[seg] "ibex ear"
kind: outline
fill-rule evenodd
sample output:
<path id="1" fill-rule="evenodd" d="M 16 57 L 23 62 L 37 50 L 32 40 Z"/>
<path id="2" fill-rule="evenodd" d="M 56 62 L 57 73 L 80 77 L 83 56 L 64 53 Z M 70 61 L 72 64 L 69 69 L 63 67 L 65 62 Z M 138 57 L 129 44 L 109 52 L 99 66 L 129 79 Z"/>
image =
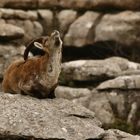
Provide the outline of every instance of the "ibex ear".
<path id="1" fill-rule="evenodd" d="M 34 42 L 34 46 L 40 49 L 43 49 L 43 45 L 42 44 L 38 42 Z"/>

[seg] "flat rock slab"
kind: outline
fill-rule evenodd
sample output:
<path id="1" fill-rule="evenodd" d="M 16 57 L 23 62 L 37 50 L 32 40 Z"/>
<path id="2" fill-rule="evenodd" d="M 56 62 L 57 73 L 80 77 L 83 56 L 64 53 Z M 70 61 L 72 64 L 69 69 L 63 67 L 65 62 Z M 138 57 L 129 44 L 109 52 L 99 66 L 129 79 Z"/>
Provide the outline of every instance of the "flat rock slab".
<path id="1" fill-rule="evenodd" d="M 24 35 L 24 30 L 21 28 L 11 24 L 1 24 L 0 27 L 1 25 L 0 32 L 0 38 L 3 39 L 8 39 L 12 40 L 13 39 L 18 39 L 23 37 Z"/>
<path id="2" fill-rule="evenodd" d="M 129 61 L 126 59 L 119 57 L 113 57 L 103 60 L 79 60 L 68 62 L 66 62 L 62 64 L 62 72 L 61 79 L 65 81 L 93 81 L 97 82 L 116 77 L 118 77 L 118 75 L 126 75 L 131 73 L 132 75 L 135 74 L 136 70 L 138 74 L 138 71 L 140 71 L 140 64 Z"/>
<path id="3" fill-rule="evenodd" d="M 101 127 L 100 129 L 101 123 L 95 118 L 94 113 L 79 105 L 73 103 L 69 101 L 62 99 L 52 99 L 54 100 L 49 99 L 41 100 L 27 96 L 7 94 L 0 93 L 0 137 L 3 138 L 10 138 L 14 136 L 16 138 L 28 138 L 26 139 L 32 138 L 39 139 L 37 138 L 44 139 L 60 139 L 73 140 L 73 139 L 77 140 L 93 138 L 93 139 L 100 138 L 104 131 Z"/>

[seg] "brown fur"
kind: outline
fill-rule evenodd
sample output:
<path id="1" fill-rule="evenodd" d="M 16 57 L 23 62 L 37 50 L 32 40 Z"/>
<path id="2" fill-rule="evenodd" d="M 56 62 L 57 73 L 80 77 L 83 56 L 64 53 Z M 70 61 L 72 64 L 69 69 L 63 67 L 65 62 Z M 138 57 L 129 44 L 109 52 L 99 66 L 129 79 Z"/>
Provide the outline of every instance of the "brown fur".
<path id="1" fill-rule="evenodd" d="M 53 84 L 51 88 L 47 88 L 47 81 L 43 81 L 45 78 L 47 70 L 47 67 L 49 60 L 50 55 L 49 57 L 50 52 L 49 45 L 50 37 L 41 37 L 29 43 L 29 44 L 25 50 L 24 55 L 24 60 L 22 61 L 17 61 L 11 64 L 5 72 L 4 77 L 4 79 L 2 83 L 2 87 L 4 92 L 7 92 L 15 94 L 28 94 L 32 96 L 34 96 L 38 98 L 46 98 L 46 97 L 50 98 L 54 97 L 54 93 L 53 95 L 52 92 L 55 88 L 57 84 Z M 45 51 L 45 55 L 36 57 L 28 58 L 28 54 L 31 48 L 35 45 L 32 44 L 35 42 L 37 41 L 43 45 L 43 50 Z"/>

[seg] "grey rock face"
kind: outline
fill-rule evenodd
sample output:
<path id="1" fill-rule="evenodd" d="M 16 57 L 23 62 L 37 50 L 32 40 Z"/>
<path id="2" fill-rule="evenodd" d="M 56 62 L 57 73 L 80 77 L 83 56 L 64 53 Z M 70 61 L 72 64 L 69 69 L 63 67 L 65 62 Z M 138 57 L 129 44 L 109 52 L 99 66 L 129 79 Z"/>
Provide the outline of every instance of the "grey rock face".
<path id="1" fill-rule="evenodd" d="M 53 24 L 54 26 L 54 16 L 52 11 L 50 10 L 40 10 L 42 9 L 38 10 L 38 15 L 40 19 L 40 23 L 42 24 L 43 28 L 43 32 L 45 35 L 49 35 L 47 34 L 51 35 L 50 34 L 54 29 Z"/>
<path id="2" fill-rule="evenodd" d="M 104 130 L 100 128 L 101 124 L 96 118 L 95 119 L 94 113 L 79 105 L 72 103 L 69 101 L 63 99 L 45 100 L 41 100 L 26 96 L 18 95 L 14 95 L 1 93 L 0 98 L 0 136 L 3 137 L 5 136 L 9 137 L 13 135 L 17 137 L 21 137 L 22 138 L 26 137 L 28 138 L 32 137 L 38 139 L 36 138 L 47 139 L 63 139 L 70 140 L 75 139 L 77 140 L 93 138 L 93 139 L 98 138 L 102 137 L 101 136 L 104 132 Z"/>
<path id="3" fill-rule="evenodd" d="M 23 29 L 14 25 L 10 24 L 1 24 L 0 33 L 0 37 L 1 39 L 5 39 L 9 40 L 18 39 L 23 37 L 25 32 L 24 31 Z"/>
<path id="4" fill-rule="evenodd" d="M 64 36 L 68 29 L 70 25 L 74 22 L 77 17 L 77 11 L 71 10 L 63 10 L 59 12 L 57 16 L 58 20 L 59 24 L 58 22 L 59 26 L 59 29 L 63 35 Z"/>
<path id="5" fill-rule="evenodd" d="M 19 7 L 22 8 L 43 8 L 58 7 L 66 8 L 83 9 L 85 10 L 90 9 L 100 9 L 102 10 L 103 8 L 110 9 L 108 8 L 126 9 L 130 9 L 135 10 L 140 8 L 139 0 L 132 0 L 134 1 L 128 0 L 119 1 L 113 0 L 97 0 L 99 1 L 91 0 L 68 0 L 70 1 L 62 0 L 58 1 L 44 0 L 33 0 L 35 1 L 29 0 L 11 0 L 9 1 L 1 0 L 0 6 L 2 7 L 19 8 Z"/>
<path id="6" fill-rule="evenodd" d="M 113 89 L 126 89 L 124 90 L 131 89 L 140 89 L 140 75 L 133 75 L 129 76 L 122 76 L 115 78 L 116 79 L 106 81 L 100 84 L 97 88 L 98 90 Z"/>
<path id="7" fill-rule="evenodd" d="M 26 46 L 21 45 L 17 46 L 16 45 L 12 45 L 8 44 L 9 45 L 0 45 L 0 80 L 1 78 L 2 80 L 4 71 L 11 62 L 16 60 L 23 59 L 22 55 L 24 51 L 25 47 Z"/>
<path id="8" fill-rule="evenodd" d="M 138 45 L 139 46 L 140 41 L 139 37 L 139 33 L 140 27 L 139 28 L 140 16 L 140 12 L 124 11 L 126 12 L 122 12 L 115 14 L 108 14 L 104 15 L 99 23 L 96 28 L 95 34 L 96 34 L 95 38 L 95 42 L 104 41 L 114 41 L 124 45 L 130 46 L 134 45 Z"/>
<path id="9" fill-rule="evenodd" d="M 140 70 L 140 64 L 128 61 L 127 59 L 117 57 L 114 57 L 103 60 L 79 60 L 63 63 L 62 68 L 62 78 L 66 81 L 71 81 L 75 80 L 80 81 L 93 81 L 97 82 L 98 81 L 102 81 L 106 79 L 110 79 L 111 78 L 116 77 L 124 72 L 130 71 L 135 72 L 135 70 Z"/>
<path id="10" fill-rule="evenodd" d="M 123 132 L 119 130 L 113 129 L 109 129 L 111 130 L 107 130 L 105 133 L 103 140 L 140 140 L 140 137 L 138 136 L 134 136 L 130 134 Z"/>
<path id="11" fill-rule="evenodd" d="M 73 22 L 69 28 L 69 30 L 67 34 L 65 35 L 64 42 L 66 46 L 74 46 L 81 47 L 87 44 L 93 44 L 94 40 L 94 32 L 89 37 L 89 32 L 92 32 L 92 28 L 94 28 L 94 26 L 99 15 L 98 13 L 94 12 L 88 12 L 90 11 L 87 12 L 82 16 L 78 18 L 75 22 Z M 91 37 L 92 35 L 93 37 Z"/>
<path id="12" fill-rule="evenodd" d="M 11 18 L 15 19 L 19 19 L 23 20 L 27 19 L 32 20 L 37 20 L 38 16 L 37 17 L 37 12 L 32 10 L 33 11 L 29 10 L 30 11 L 16 10 L 10 9 L 0 8 L 0 12 L 1 18 L 8 19 L 13 19 Z"/>
<path id="13" fill-rule="evenodd" d="M 91 91 L 87 88 L 74 88 L 62 86 L 58 86 L 55 90 L 56 99 L 57 98 L 61 98 L 71 100 L 72 102 L 80 104 L 86 107 L 90 106 L 89 105 L 89 101 L 91 96 Z"/>

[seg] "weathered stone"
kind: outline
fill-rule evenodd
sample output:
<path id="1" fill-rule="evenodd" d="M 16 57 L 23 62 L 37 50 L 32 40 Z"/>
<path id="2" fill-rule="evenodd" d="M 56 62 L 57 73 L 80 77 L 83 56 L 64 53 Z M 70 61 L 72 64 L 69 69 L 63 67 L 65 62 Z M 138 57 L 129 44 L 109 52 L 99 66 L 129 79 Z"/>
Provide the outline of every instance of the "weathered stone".
<path id="1" fill-rule="evenodd" d="M 90 106 L 89 105 L 89 101 L 91 96 L 91 91 L 89 89 L 85 88 L 73 88 L 62 86 L 58 86 L 55 90 L 55 94 L 57 98 L 62 98 L 70 100 L 75 103 L 78 103 L 86 107 Z"/>
<path id="2" fill-rule="evenodd" d="M 26 46 L 20 45 L 21 46 L 7 45 L 0 45 L 0 79 L 4 78 L 3 77 L 3 75 L 4 71 L 11 62 L 15 60 L 19 60 L 20 58 L 23 59 L 23 57 L 22 57 L 25 47 Z"/>
<path id="3" fill-rule="evenodd" d="M 71 23 L 75 22 L 74 21 L 77 17 L 77 12 L 73 10 L 63 10 L 60 12 L 59 13 L 57 16 L 59 24 L 59 29 L 63 35 L 66 33 Z"/>
<path id="4" fill-rule="evenodd" d="M 62 68 L 61 79 L 63 79 L 65 81 L 93 81 L 97 83 L 97 82 L 106 80 L 111 78 L 116 77 L 121 74 L 121 73 L 125 71 L 125 72 L 130 70 L 135 72 L 135 70 L 140 70 L 140 64 L 129 61 L 126 59 L 117 57 L 113 57 L 103 60 L 79 60 L 68 62 L 66 62 L 62 64 Z"/>
<path id="5" fill-rule="evenodd" d="M 110 103 L 108 99 L 106 94 L 102 93 L 99 93 L 94 90 L 92 92 L 92 96 L 90 97 L 89 106 L 88 108 L 93 111 L 94 111 L 99 120 L 104 124 L 111 124 L 115 122 L 115 114 L 114 114 Z"/>
<path id="6" fill-rule="evenodd" d="M 2 39 L 9 40 L 18 39 L 23 37 L 24 35 L 24 30 L 21 28 L 11 24 L 1 24 L 0 27 L 1 25 L 0 32 L 0 38 L 2 42 Z"/>
<path id="7" fill-rule="evenodd" d="M 135 135 L 135 136 L 125 132 L 115 129 L 110 129 L 105 132 L 103 140 L 140 140 L 140 136 Z"/>
<path id="8" fill-rule="evenodd" d="M 124 45 L 130 46 L 134 45 L 138 45 L 139 47 L 140 42 L 139 35 L 140 29 L 139 25 L 140 19 L 140 12 L 124 11 L 126 12 L 122 12 L 115 14 L 107 14 L 102 17 L 95 30 L 95 34 L 96 34 L 95 38 L 95 42 L 104 41 L 114 41 Z"/>
<path id="9" fill-rule="evenodd" d="M 0 10 L 1 18 L 8 19 L 13 19 L 11 18 L 18 19 L 25 19 L 23 20 L 28 19 L 33 20 L 37 20 L 38 16 L 37 17 L 37 12 L 35 11 L 30 11 L 16 10 L 10 9 L 0 8 Z"/>
<path id="10" fill-rule="evenodd" d="M 115 78 L 116 79 L 106 81 L 100 84 L 97 88 L 99 90 L 114 89 L 126 89 L 124 90 L 131 89 L 140 89 L 140 75 L 134 75 L 130 76 L 122 76 Z"/>
<path id="11" fill-rule="evenodd" d="M 79 9 L 83 9 L 87 10 L 91 9 L 95 10 L 96 9 L 111 9 L 115 8 L 114 9 L 118 8 L 123 9 L 138 9 L 139 11 L 140 7 L 139 0 L 125 0 L 121 1 L 111 0 L 95 0 L 97 1 L 93 0 L 68 0 L 70 1 L 62 0 L 52 0 L 54 1 L 48 0 L 39 0 L 39 7 L 44 8 L 56 7 L 57 9 L 57 7 L 66 8 Z"/>
<path id="12" fill-rule="evenodd" d="M 64 40 L 64 44 L 67 46 L 74 46 L 81 47 L 88 44 L 93 44 L 94 42 L 94 31 L 93 33 L 91 36 L 91 33 L 89 37 L 89 33 L 92 28 L 93 28 L 99 16 L 99 13 L 87 11 L 84 15 L 80 16 L 74 23 L 73 22 L 69 28 L 68 33 L 65 35 Z M 92 39 L 91 37 L 93 35 Z"/>
<path id="13" fill-rule="evenodd" d="M 14 8 L 18 8 L 19 10 L 19 8 L 23 9 L 23 8 L 27 9 L 28 7 L 28 9 L 37 8 L 38 2 L 38 0 L 9 0 L 11 1 L 7 0 L 1 0 L 0 5 L 2 7 Z"/>
<path id="14" fill-rule="evenodd" d="M 27 43 L 33 39 L 41 36 L 43 32 L 43 28 L 41 24 L 40 23 L 36 21 L 26 20 L 20 20 L 16 19 L 18 20 L 10 19 L 8 20 L 6 20 L 6 22 L 14 25 L 18 26 L 24 30 L 25 34 L 23 40 L 24 43 Z"/>
<path id="15" fill-rule="evenodd" d="M 51 10 L 38 10 L 39 19 L 43 27 L 43 31 L 45 35 L 50 35 L 51 31 L 52 33 L 54 23 L 53 22 L 54 18 L 53 13 Z"/>
<path id="16" fill-rule="evenodd" d="M 85 139 L 91 139 L 89 138 L 96 139 L 101 138 L 101 136 L 104 132 L 103 128 L 98 127 L 102 124 L 95 118 L 94 113 L 79 105 L 70 102 L 70 101 L 62 99 L 46 100 L 41 100 L 37 99 L 27 96 L 18 95 L 6 94 L 1 93 L 0 98 L 0 136 L 2 137 L 6 137 L 11 138 L 9 137 L 15 136 L 15 138 L 22 138 L 27 137 L 25 138 L 44 139 L 63 139 L 70 140 L 74 139 L 78 140 Z"/>

